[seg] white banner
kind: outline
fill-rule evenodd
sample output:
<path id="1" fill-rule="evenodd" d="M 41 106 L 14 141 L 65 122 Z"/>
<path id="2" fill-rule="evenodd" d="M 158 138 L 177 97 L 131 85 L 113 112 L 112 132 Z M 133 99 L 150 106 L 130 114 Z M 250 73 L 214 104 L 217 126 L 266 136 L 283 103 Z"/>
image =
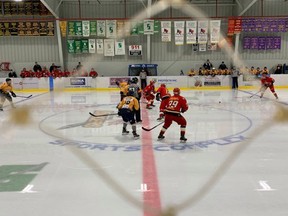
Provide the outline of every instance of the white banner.
<path id="1" fill-rule="evenodd" d="M 97 36 L 101 37 L 105 37 L 105 24 L 106 24 L 105 20 L 97 20 Z"/>
<path id="2" fill-rule="evenodd" d="M 211 43 L 217 43 L 219 42 L 220 34 L 221 20 L 210 20 L 210 39 Z"/>
<path id="3" fill-rule="evenodd" d="M 89 37 L 90 35 L 90 21 L 82 21 L 82 33 L 84 37 Z"/>
<path id="4" fill-rule="evenodd" d="M 104 54 L 104 50 L 103 39 L 98 39 L 96 40 L 97 48 L 97 54 Z"/>
<path id="5" fill-rule="evenodd" d="M 125 46 L 125 40 L 123 39 L 118 39 L 120 40 L 115 40 L 115 55 L 125 55 L 125 49 L 126 51 Z"/>
<path id="6" fill-rule="evenodd" d="M 95 39 L 89 39 L 89 44 L 88 42 L 89 46 L 89 53 L 95 53 L 96 49 L 95 44 Z"/>
<path id="7" fill-rule="evenodd" d="M 116 20 L 106 20 L 106 37 L 109 38 L 116 38 L 117 34 L 116 29 L 117 24 L 116 26 Z"/>
<path id="8" fill-rule="evenodd" d="M 144 20 L 144 34 L 154 34 L 154 20 Z"/>
<path id="9" fill-rule="evenodd" d="M 104 39 L 104 56 L 113 56 L 115 55 L 114 50 L 114 39 Z"/>
<path id="10" fill-rule="evenodd" d="M 186 21 L 186 43 L 189 44 L 196 44 L 197 42 L 197 21 Z"/>
<path id="11" fill-rule="evenodd" d="M 201 52 L 206 51 L 206 44 L 199 44 L 199 51 Z"/>
<path id="12" fill-rule="evenodd" d="M 207 20 L 205 21 L 198 21 L 198 43 L 201 44 L 206 44 L 208 40 L 208 22 Z"/>
<path id="13" fill-rule="evenodd" d="M 175 45 L 184 45 L 184 33 L 185 21 L 174 21 L 174 27 L 175 41 Z"/>
<path id="14" fill-rule="evenodd" d="M 161 21 L 161 41 L 164 42 L 171 42 L 171 21 Z"/>

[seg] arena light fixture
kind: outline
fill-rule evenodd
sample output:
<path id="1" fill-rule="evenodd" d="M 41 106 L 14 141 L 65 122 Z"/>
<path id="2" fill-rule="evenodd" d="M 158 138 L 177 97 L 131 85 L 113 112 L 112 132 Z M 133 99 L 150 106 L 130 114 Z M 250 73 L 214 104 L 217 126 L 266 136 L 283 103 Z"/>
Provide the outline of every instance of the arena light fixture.
<path id="1" fill-rule="evenodd" d="M 16 2 L 22 2 L 22 0 L 13 0 Z"/>

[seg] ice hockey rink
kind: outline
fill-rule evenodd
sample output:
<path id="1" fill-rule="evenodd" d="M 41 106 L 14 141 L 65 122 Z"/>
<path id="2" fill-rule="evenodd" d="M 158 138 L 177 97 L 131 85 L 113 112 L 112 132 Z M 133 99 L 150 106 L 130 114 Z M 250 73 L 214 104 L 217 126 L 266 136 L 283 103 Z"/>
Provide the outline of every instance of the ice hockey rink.
<path id="1" fill-rule="evenodd" d="M 167 131 L 165 140 L 157 141 L 160 126 L 149 132 L 143 131 L 141 127 L 151 128 L 157 124 L 159 101 L 152 110 L 145 109 L 145 101 L 141 102 L 143 123 L 136 126 L 141 139 L 136 140 L 130 135 L 125 136 L 121 135 L 122 121 L 116 114 L 116 106 L 119 100 L 119 93 L 115 91 L 47 92 L 37 93 L 33 92 L 19 93 L 25 96 L 34 95 L 29 99 L 15 98 L 17 109 L 11 110 L 7 103 L 0 115 L 1 124 L 0 177 L 0 203 L 1 215 L 58 216 L 100 215 L 115 216 L 157 215 L 161 210 L 164 215 L 199 216 L 231 215 L 236 216 L 286 216 L 288 211 L 287 206 L 288 176 L 287 167 L 288 137 L 287 116 L 288 94 L 286 90 L 276 89 L 280 100 L 275 100 L 270 92 L 266 92 L 263 100 L 256 96 L 250 98 L 257 90 L 203 90 L 199 89 L 181 92 L 187 98 L 190 108 L 184 115 L 187 120 L 187 143 L 180 143 L 179 127 L 174 123 Z M 90 116 L 89 112 L 99 115 L 112 114 L 107 116 L 97 118 Z M 172 208 L 177 214 L 170 214 Z"/>

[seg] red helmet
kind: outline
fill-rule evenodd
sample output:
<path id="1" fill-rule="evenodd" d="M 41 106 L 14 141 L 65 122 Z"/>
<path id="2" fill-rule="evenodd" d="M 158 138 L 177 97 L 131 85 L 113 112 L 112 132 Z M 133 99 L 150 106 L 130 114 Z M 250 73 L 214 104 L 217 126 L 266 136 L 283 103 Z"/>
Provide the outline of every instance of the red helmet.
<path id="1" fill-rule="evenodd" d="M 151 80 L 150 83 L 151 84 L 155 84 L 155 80 Z"/>
<path id="2" fill-rule="evenodd" d="M 162 86 L 160 87 L 165 87 L 166 89 L 166 85 L 164 83 L 160 85 Z"/>
<path id="3" fill-rule="evenodd" d="M 180 89 L 178 88 L 174 88 L 173 91 L 174 94 L 176 95 L 180 95 Z"/>

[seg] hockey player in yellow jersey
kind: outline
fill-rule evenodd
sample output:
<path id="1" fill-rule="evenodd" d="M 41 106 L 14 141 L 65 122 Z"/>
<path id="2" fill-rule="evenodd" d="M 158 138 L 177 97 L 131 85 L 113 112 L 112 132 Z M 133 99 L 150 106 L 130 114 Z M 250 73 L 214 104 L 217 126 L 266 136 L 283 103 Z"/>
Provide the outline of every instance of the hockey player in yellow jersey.
<path id="1" fill-rule="evenodd" d="M 0 85 L 0 111 L 3 111 L 3 105 L 6 99 L 7 100 L 9 101 L 11 106 L 14 108 L 14 104 L 13 103 L 12 98 L 13 97 L 16 97 L 16 94 L 13 92 L 12 81 L 9 77 L 8 79 L 7 77 L 6 82 L 5 82 Z M 12 95 L 12 97 L 10 96 Z"/>
<path id="2" fill-rule="evenodd" d="M 131 95 L 135 94 L 134 93 L 133 91 L 129 91 L 127 94 L 127 96 L 123 98 L 123 99 L 119 104 L 117 108 L 119 109 L 121 115 L 123 120 L 123 124 L 122 135 L 126 135 L 130 132 L 128 130 L 127 132 L 127 127 L 128 121 L 132 126 L 132 131 L 134 138 L 139 138 L 139 136 L 136 132 L 136 122 L 134 116 L 134 110 L 139 110 L 139 103 L 137 99 Z"/>
<path id="3" fill-rule="evenodd" d="M 129 84 L 128 82 L 120 82 L 116 81 L 116 85 L 120 88 L 120 100 L 121 102 L 123 98 L 127 95 Z"/>

